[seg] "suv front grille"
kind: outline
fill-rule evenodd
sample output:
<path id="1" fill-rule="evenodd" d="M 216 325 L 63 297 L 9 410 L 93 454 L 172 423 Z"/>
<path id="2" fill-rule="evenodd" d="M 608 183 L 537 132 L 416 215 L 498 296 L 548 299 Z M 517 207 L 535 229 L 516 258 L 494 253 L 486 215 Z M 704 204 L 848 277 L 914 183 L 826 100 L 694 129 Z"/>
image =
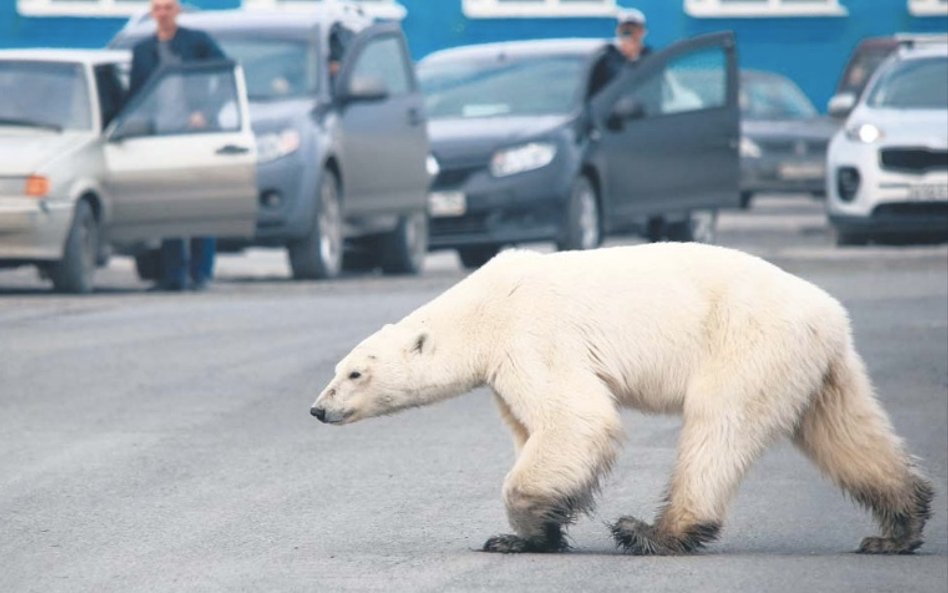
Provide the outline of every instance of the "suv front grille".
<path id="1" fill-rule="evenodd" d="M 883 168 L 893 170 L 923 173 L 929 171 L 948 170 L 948 150 L 934 150 L 923 148 L 887 148 L 880 151 L 880 161 Z"/>

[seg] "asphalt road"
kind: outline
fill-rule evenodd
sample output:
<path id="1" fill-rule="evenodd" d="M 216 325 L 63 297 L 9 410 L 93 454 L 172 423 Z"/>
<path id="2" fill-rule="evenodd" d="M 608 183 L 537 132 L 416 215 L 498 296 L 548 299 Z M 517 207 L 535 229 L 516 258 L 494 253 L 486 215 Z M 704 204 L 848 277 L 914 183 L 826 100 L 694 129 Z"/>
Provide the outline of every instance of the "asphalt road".
<path id="1" fill-rule="evenodd" d="M 723 215 L 720 242 L 757 253 L 829 290 L 849 307 L 861 353 L 897 429 L 932 477 L 938 491 L 925 545 L 914 557 L 870 557 L 851 553 L 862 537 L 874 533 L 874 524 L 786 443 L 776 446 L 753 468 L 734 502 L 720 542 L 694 557 L 642 558 L 617 555 L 604 524 L 625 513 L 650 518 L 658 505 L 674 456 L 678 419 L 624 413 L 628 442 L 595 512 L 570 530 L 575 552 L 559 555 L 497 556 L 476 551 L 488 536 L 508 531 L 500 498 L 501 482 L 513 459 L 512 445 L 486 392 L 479 391 L 436 406 L 342 428 L 319 425 L 307 411 L 340 356 L 384 323 L 396 320 L 463 277 L 452 254 L 434 254 L 422 278 L 349 277 L 332 282 L 290 283 L 282 254 L 263 251 L 220 258 L 218 284 L 204 294 L 147 294 L 126 260 L 118 259 L 98 277 L 101 290 L 87 297 L 52 296 L 31 270 L 0 271 L 0 592 L 266 591 L 491 592 L 704 592 L 946 592 L 948 580 L 948 246 L 832 248 L 818 203 L 803 199 L 762 199 L 751 212 Z"/>

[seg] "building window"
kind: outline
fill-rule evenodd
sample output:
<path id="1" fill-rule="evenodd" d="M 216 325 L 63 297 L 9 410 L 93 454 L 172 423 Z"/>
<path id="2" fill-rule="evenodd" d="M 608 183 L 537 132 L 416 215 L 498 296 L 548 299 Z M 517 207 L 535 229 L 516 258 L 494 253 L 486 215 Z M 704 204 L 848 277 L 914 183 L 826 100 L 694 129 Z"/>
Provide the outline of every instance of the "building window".
<path id="1" fill-rule="evenodd" d="M 908 8 L 911 15 L 922 17 L 927 16 L 948 17 L 948 0 L 908 0 Z"/>
<path id="2" fill-rule="evenodd" d="M 617 11 L 615 0 L 463 0 L 463 9 L 464 15 L 470 18 L 554 17 L 610 17 L 615 15 Z"/>
<path id="3" fill-rule="evenodd" d="M 16 0 L 18 13 L 25 16 L 91 16 L 100 17 L 104 16 L 125 17 L 138 14 L 149 9 L 149 0 Z"/>
<path id="4" fill-rule="evenodd" d="M 246 8 L 300 10 L 310 9 L 316 7 L 332 6 L 340 11 L 351 10 L 354 5 L 361 7 L 368 16 L 381 19 L 403 20 L 407 13 L 405 7 L 395 0 L 357 0 L 349 1 L 327 0 L 243 0 L 242 4 Z"/>
<path id="5" fill-rule="evenodd" d="M 847 10 L 839 4 L 839 0 L 685 0 L 685 10 L 690 16 L 700 18 L 732 18 L 811 17 L 844 16 L 848 14 Z"/>

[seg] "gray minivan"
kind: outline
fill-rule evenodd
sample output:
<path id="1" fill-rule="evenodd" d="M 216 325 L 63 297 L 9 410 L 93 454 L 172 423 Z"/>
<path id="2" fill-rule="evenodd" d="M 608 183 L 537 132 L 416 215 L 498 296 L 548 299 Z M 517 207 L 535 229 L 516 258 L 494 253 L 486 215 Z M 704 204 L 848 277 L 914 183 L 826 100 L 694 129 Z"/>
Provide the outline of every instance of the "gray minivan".
<path id="1" fill-rule="evenodd" d="M 242 65 L 247 82 L 251 118 L 258 152 L 256 232 L 251 240 L 221 238 L 222 249 L 254 245 L 286 248 L 295 279 L 328 278 L 338 275 L 345 262 L 359 268 L 381 267 L 387 273 L 419 273 L 427 250 L 428 140 L 423 102 L 402 30 L 396 22 L 375 24 L 357 8 L 341 2 L 305 11 L 259 11 L 229 10 L 186 13 L 179 18 L 180 25 L 209 32 L 228 56 Z M 131 22 L 112 40 L 111 47 L 128 48 L 155 29 L 152 21 Z M 336 27 L 350 34 L 336 79 L 329 74 L 330 33 Z M 139 271 L 144 275 L 153 274 L 153 258 L 139 257 Z"/>

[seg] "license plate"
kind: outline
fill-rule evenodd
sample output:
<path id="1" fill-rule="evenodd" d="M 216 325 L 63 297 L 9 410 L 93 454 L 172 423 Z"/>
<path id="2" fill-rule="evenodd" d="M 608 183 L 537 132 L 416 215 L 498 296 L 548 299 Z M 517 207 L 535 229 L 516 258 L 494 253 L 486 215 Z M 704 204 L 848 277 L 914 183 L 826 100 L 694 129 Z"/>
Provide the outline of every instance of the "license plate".
<path id="1" fill-rule="evenodd" d="M 820 179 L 824 177 L 825 173 L 825 166 L 818 163 L 787 163 L 779 166 L 778 171 L 779 177 L 790 180 L 813 179 Z"/>
<path id="2" fill-rule="evenodd" d="M 910 186 L 910 199 L 917 201 L 939 201 L 948 200 L 948 184 L 919 184 Z"/>
<path id="3" fill-rule="evenodd" d="M 431 192 L 429 195 L 429 212 L 432 217 L 454 217 L 463 215 L 466 211 L 466 197 L 463 192 L 455 191 L 445 191 L 443 192 Z"/>

